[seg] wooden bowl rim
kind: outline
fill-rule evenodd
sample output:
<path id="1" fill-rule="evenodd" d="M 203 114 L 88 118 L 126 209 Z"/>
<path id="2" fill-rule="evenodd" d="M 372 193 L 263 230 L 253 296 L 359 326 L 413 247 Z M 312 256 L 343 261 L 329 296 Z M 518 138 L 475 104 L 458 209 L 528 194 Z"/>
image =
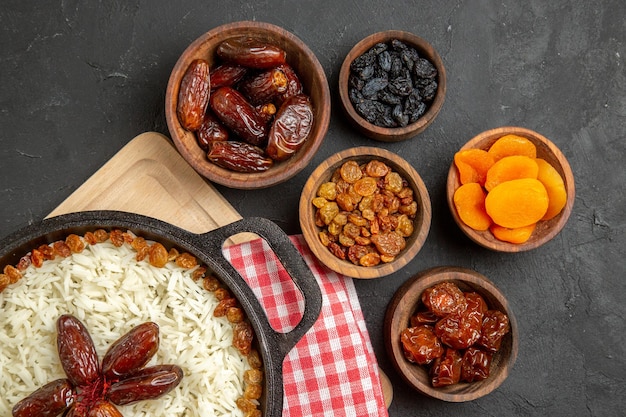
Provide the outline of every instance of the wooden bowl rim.
<path id="1" fill-rule="evenodd" d="M 300 38 L 285 29 L 269 23 L 254 21 L 240 21 L 226 24 L 213 28 L 196 39 L 184 50 L 173 68 L 168 81 L 165 100 L 166 120 L 171 137 L 177 149 L 194 169 L 210 181 L 232 188 L 241 189 L 257 189 L 266 188 L 287 181 L 305 168 L 314 156 L 324 140 L 329 126 L 331 102 L 329 86 L 325 72 L 315 54 Z M 316 91 L 306 91 L 313 103 L 315 120 L 313 130 L 304 147 L 293 157 L 285 161 L 277 163 L 267 171 L 252 173 L 235 172 L 210 163 L 205 156 L 199 157 L 197 144 L 190 144 L 191 140 L 181 138 L 185 131 L 180 125 L 176 113 L 180 80 L 184 72 L 199 50 L 217 39 L 222 40 L 237 36 L 249 29 L 281 40 L 298 48 L 310 62 L 307 66 L 311 72 L 310 78 Z M 287 60 L 295 68 L 292 58 L 288 52 Z M 312 90 L 311 86 L 306 85 L 306 90 Z M 189 146 L 196 147 L 192 150 Z"/>
<path id="2" fill-rule="evenodd" d="M 517 358 L 519 347 L 519 332 L 516 318 L 504 294 L 485 276 L 471 269 L 455 266 L 439 266 L 422 271 L 405 282 L 395 293 L 387 308 L 384 323 L 384 334 L 386 351 L 396 370 L 411 387 L 428 396 L 450 402 L 462 402 L 474 400 L 490 393 L 499 387 L 507 377 Z M 431 386 L 426 369 L 419 365 L 408 362 L 404 356 L 400 340 L 400 332 L 407 327 L 410 316 L 421 302 L 420 297 L 424 289 L 443 281 L 454 281 L 462 288 L 474 290 L 483 296 L 490 307 L 499 309 L 508 315 L 511 329 L 504 339 L 502 347 L 493 357 L 490 377 L 485 380 L 470 383 L 462 382 L 451 386 L 436 388 Z M 494 301 L 499 305 L 494 306 Z"/>
<path id="3" fill-rule="evenodd" d="M 343 275 L 354 278 L 367 279 L 383 277 L 399 270 L 414 258 L 421 249 L 429 232 L 432 215 L 429 193 L 420 175 L 408 162 L 396 154 L 381 148 L 364 146 L 346 149 L 336 153 L 325 160 L 314 170 L 303 187 L 299 204 L 299 217 L 302 233 L 309 247 L 316 257 L 328 268 Z M 355 265 L 349 261 L 336 258 L 320 241 L 318 237 L 319 228 L 315 226 L 314 218 L 315 212 L 311 202 L 316 195 L 319 186 L 330 178 L 335 169 L 348 160 L 368 161 L 374 159 L 384 160 L 388 164 L 405 179 L 411 183 L 418 206 L 418 215 L 414 221 L 414 231 L 407 241 L 407 246 L 393 262 L 370 267 Z"/>
<path id="4" fill-rule="evenodd" d="M 394 30 L 389 30 L 371 34 L 357 43 L 345 57 L 340 69 L 339 80 L 339 94 L 343 109 L 350 119 L 360 132 L 373 139 L 386 142 L 397 142 L 411 138 L 422 132 L 434 121 L 441 109 L 445 100 L 447 86 L 446 77 L 446 71 L 440 55 L 428 41 L 408 31 Z M 357 113 L 349 98 L 348 87 L 348 81 L 350 73 L 350 65 L 353 60 L 368 50 L 378 42 L 386 42 L 394 39 L 398 39 L 408 44 L 429 59 L 438 70 L 438 89 L 435 98 L 424 115 L 415 122 L 404 127 L 388 128 L 377 126 L 369 122 Z"/>
<path id="5" fill-rule="evenodd" d="M 501 252 L 514 253 L 526 251 L 538 248 L 552 239 L 563 229 L 571 214 L 575 199 L 575 184 L 572 170 L 566 158 L 557 146 L 543 135 L 527 128 L 511 126 L 504 126 L 482 132 L 472 138 L 461 147 L 458 151 L 475 148 L 487 149 L 499 138 L 508 134 L 513 134 L 528 138 L 537 146 L 538 155 L 542 152 L 541 156 L 547 159 L 561 175 L 564 181 L 567 194 L 567 202 L 560 214 L 548 221 L 541 221 L 527 242 L 520 244 L 509 243 L 497 240 L 489 231 L 477 231 L 464 224 L 458 215 L 454 203 L 454 193 L 460 184 L 456 167 L 453 160 L 448 171 L 447 184 L 447 202 L 452 215 L 455 221 L 464 234 L 474 242 L 488 249 Z"/>

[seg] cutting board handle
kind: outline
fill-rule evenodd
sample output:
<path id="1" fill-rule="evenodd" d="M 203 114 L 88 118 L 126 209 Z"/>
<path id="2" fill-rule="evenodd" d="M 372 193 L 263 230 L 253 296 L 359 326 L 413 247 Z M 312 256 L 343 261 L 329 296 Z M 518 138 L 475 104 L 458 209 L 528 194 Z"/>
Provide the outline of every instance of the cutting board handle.
<path id="1" fill-rule="evenodd" d="M 231 237 L 241 233 L 253 233 L 264 239 L 273 251 L 290 277 L 301 293 L 305 302 L 304 311 L 300 322 L 291 330 L 287 332 L 278 332 L 272 328 L 268 320 L 263 323 L 259 323 L 264 329 L 264 333 L 272 337 L 274 346 L 280 350 L 277 356 L 283 359 L 286 355 L 314 324 L 317 320 L 321 311 L 322 303 L 322 294 L 316 279 L 303 258 L 288 236 L 273 222 L 265 218 L 253 217 L 248 217 L 198 236 L 204 252 L 213 255 L 216 265 L 211 265 L 217 274 L 236 278 L 240 291 L 245 295 L 238 300 L 242 303 L 249 303 L 248 307 L 256 311 L 264 311 L 259 301 L 238 271 L 233 266 L 223 255 L 223 247 Z M 262 315 L 267 319 L 266 314 Z"/>

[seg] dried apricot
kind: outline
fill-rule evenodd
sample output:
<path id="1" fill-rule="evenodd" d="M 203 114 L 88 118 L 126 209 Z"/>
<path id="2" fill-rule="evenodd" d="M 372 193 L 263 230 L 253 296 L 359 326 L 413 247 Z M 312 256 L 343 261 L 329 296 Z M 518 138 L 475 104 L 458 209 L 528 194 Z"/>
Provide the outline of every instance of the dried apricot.
<path id="1" fill-rule="evenodd" d="M 537 222 L 544 216 L 548 208 L 549 200 L 546 189 L 541 182 L 536 179 L 530 178 L 524 178 L 504 182 L 498 185 L 489 192 L 485 200 L 485 205 L 486 211 L 493 221 L 495 223 L 503 227 L 512 228 L 524 227 Z"/>
<path id="2" fill-rule="evenodd" d="M 483 185 L 487 176 L 487 172 L 495 162 L 493 156 L 486 151 L 481 149 L 468 149 L 457 152 L 454 156 L 454 161 L 458 171 L 461 184 L 473 183 L 474 182 Z"/>
<path id="3" fill-rule="evenodd" d="M 527 156 L 531 158 L 536 158 L 536 147 L 532 141 L 524 137 L 512 134 L 509 134 L 501 137 L 493 143 L 488 151 L 493 157 L 496 162 L 506 156 L 521 155 Z"/>
<path id="4" fill-rule="evenodd" d="M 517 228 L 508 228 L 500 226 L 496 224 L 491 224 L 490 230 L 496 239 L 507 242 L 519 244 L 524 243 L 528 240 L 534 231 L 536 227 L 536 222 L 529 225 Z"/>
<path id="5" fill-rule="evenodd" d="M 540 220 L 550 220 L 560 213 L 564 207 L 567 201 L 567 193 L 563 179 L 556 169 L 549 163 L 540 158 L 536 158 L 536 162 L 538 166 L 538 172 L 537 179 L 545 186 L 549 199 L 549 204 L 545 216 Z"/>
<path id="6" fill-rule="evenodd" d="M 503 182 L 515 179 L 528 178 L 537 178 L 538 170 L 538 166 L 534 159 L 521 155 L 506 156 L 499 160 L 488 170 L 486 180 L 484 185 L 487 191 L 491 191 L 494 187 Z"/>
<path id="7" fill-rule="evenodd" d="M 485 202 L 486 194 L 480 184 L 474 182 L 461 185 L 455 192 L 453 198 L 456 210 L 463 223 L 475 230 L 482 231 L 488 229 L 492 222 L 485 208 Z"/>

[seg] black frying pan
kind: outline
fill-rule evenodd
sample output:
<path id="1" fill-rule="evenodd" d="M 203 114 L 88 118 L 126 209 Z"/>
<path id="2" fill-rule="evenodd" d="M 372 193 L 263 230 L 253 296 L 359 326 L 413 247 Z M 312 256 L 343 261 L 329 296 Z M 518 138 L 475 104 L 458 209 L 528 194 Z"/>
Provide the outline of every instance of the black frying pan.
<path id="1" fill-rule="evenodd" d="M 118 229 L 131 231 L 147 239 L 160 242 L 167 247 L 175 247 L 193 254 L 219 277 L 223 284 L 235 295 L 245 311 L 254 329 L 259 351 L 263 359 L 265 380 L 261 408 L 264 417 L 277 417 L 282 415 L 283 390 L 282 365 L 286 355 L 313 325 L 319 316 L 322 304 L 321 292 L 315 278 L 303 259 L 286 234 L 274 222 L 261 218 L 247 218 L 203 234 L 194 234 L 156 219 L 136 214 L 116 211 L 88 211 L 58 216 L 33 224 L 15 232 L 0 240 L 0 271 L 6 264 L 15 265 L 22 256 L 41 245 L 64 239 L 69 234 L 74 233 L 81 236 L 86 232 L 101 228 L 107 230 Z M 287 333 L 276 332 L 270 325 L 263 308 L 250 288 L 241 276 L 223 256 L 222 249 L 224 242 L 232 236 L 244 232 L 252 232 L 264 238 L 277 256 L 305 299 L 304 315 L 298 325 Z"/>

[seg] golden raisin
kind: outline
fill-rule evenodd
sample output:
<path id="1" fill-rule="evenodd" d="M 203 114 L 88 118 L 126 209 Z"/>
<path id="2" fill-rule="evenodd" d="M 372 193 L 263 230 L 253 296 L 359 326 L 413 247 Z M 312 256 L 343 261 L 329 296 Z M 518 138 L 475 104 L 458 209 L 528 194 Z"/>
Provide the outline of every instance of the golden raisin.
<path id="1" fill-rule="evenodd" d="M 149 263 L 153 266 L 161 268 L 167 264 L 168 258 L 168 250 L 160 243 L 156 242 L 150 246 L 149 251 Z"/>
<path id="2" fill-rule="evenodd" d="M 74 234 L 69 234 L 66 239 L 65 242 L 73 253 L 79 253 L 83 251 L 85 247 L 85 245 L 81 238 L 78 235 Z"/>
<path id="3" fill-rule="evenodd" d="M 257 384 L 248 384 L 245 389 L 244 392 L 243 397 L 246 399 L 255 400 L 260 398 L 262 393 L 262 389 L 261 385 Z"/>
<path id="4" fill-rule="evenodd" d="M 203 286 L 207 291 L 214 292 L 218 289 L 220 288 L 220 283 L 218 279 L 212 276 L 208 276 L 210 277 L 206 277 L 203 281 Z"/>
<path id="5" fill-rule="evenodd" d="M 226 317 L 230 323 L 238 323 L 244 320 L 244 314 L 240 307 L 231 307 L 227 309 L 226 313 Z"/>
<path id="6" fill-rule="evenodd" d="M 20 278 L 21 280 L 22 275 L 18 269 L 17 269 L 11 265 L 6 265 L 3 270 L 4 274 L 9 277 L 10 284 L 11 284 L 18 282 Z"/>
<path id="7" fill-rule="evenodd" d="M 123 245 L 124 241 L 123 233 L 120 229 L 116 229 L 111 231 L 110 235 L 110 239 L 113 245 L 117 247 L 119 247 Z"/>
<path id="8" fill-rule="evenodd" d="M 251 350 L 247 356 L 248 363 L 252 369 L 252 370 L 256 370 L 259 371 L 262 366 L 262 361 L 260 356 L 257 350 L 255 349 L 251 349 Z M 261 376 L 261 381 L 262 379 L 262 374 Z"/>
<path id="9" fill-rule="evenodd" d="M 177 257 L 175 262 L 178 266 L 183 268 L 190 269 L 198 265 L 196 257 L 186 252 L 181 254 Z"/>
<path id="10" fill-rule="evenodd" d="M 71 250 L 67 244 L 63 241 L 57 241 L 53 243 L 53 248 L 56 254 L 62 257 L 67 257 L 71 255 Z"/>
<path id="11" fill-rule="evenodd" d="M 31 252 L 31 257 L 30 255 L 32 265 L 38 268 L 39 268 L 43 265 L 44 257 L 42 253 L 42 252 L 37 249 L 33 249 Z"/>
<path id="12" fill-rule="evenodd" d="M 259 369 L 261 367 L 252 367 L 255 369 L 246 370 L 244 373 L 243 379 L 246 384 L 261 384 L 261 383 L 263 379 L 263 371 Z"/>

